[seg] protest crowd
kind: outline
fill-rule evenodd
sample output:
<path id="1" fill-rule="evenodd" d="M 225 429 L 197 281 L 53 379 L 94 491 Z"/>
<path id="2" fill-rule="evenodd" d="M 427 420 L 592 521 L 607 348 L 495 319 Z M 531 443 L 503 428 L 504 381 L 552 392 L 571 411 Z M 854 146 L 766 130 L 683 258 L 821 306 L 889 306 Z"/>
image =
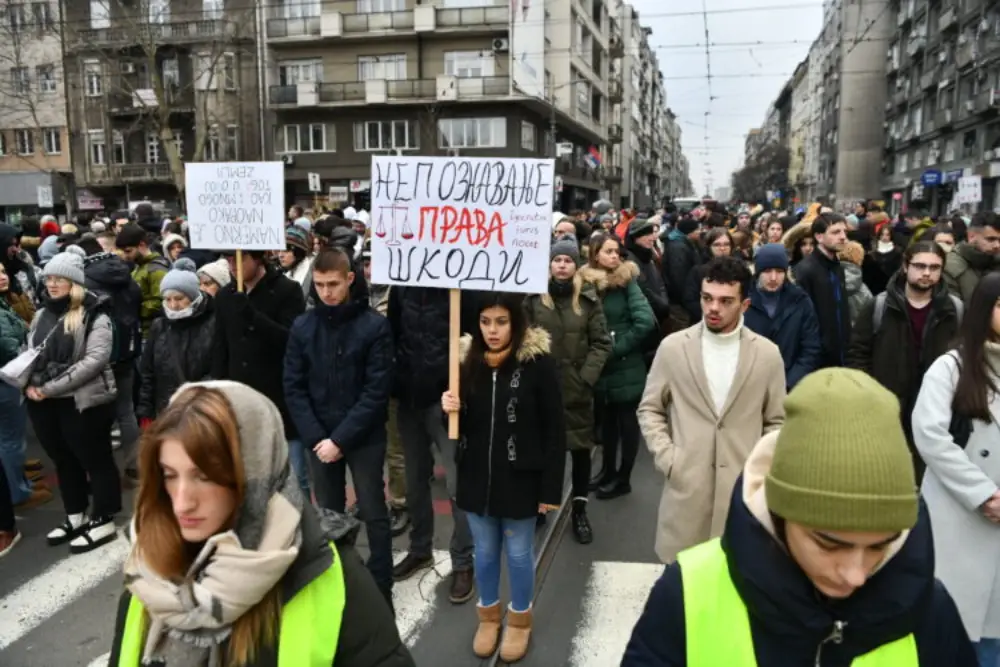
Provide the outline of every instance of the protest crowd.
<path id="1" fill-rule="evenodd" d="M 622 667 L 1000 666 L 1000 217 L 991 212 L 933 218 L 912 209 L 895 219 L 865 202 L 845 216 L 819 204 L 785 212 L 705 200 L 690 210 L 620 211 L 604 200 L 583 211 L 553 213 L 546 293 L 528 295 L 486 290 L 461 291 L 458 393 L 449 380 L 449 289 L 373 283 L 371 214 L 349 207 L 287 210 L 284 249 L 219 252 L 192 247 L 188 220 L 146 204 L 61 225 L 50 216 L 0 228 L 0 555 L 20 547 L 14 513 L 61 501 L 65 519 L 46 533 L 47 544 L 81 555 L 120 539 L 131 540 L 109 665 L 402 667 L 415 664 L 394 623 L 393 585 L 433 568 L 434 485 L 443 474 L 454 522 L 448 599 L 479 620 L 474 634 L 455 638 L 456 653 L 514 664 L 546 641 L 546 618 L 535 618 L 537 528 L 564 511 L 572 539 L 584 546 L 605 539 L 590 520 L 603 503 L 626 502 L 643 442 L 664 482 L 657 524 L 630 527 L 655 536 L 655 553 L 665 566 L 620 657 Z M 46 458 L 25 458 L 28 423 Z M 409 549 L 394 557 L 393 538 L 405 535 Z M 458 415 L 459 438 L 448 437 L 449 416 Z"/>

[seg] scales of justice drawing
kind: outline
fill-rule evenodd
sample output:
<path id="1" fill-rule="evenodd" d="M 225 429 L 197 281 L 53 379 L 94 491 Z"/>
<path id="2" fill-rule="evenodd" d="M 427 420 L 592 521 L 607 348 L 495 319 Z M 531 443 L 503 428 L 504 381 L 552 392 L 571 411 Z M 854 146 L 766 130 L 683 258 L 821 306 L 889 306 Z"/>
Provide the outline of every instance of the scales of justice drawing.
<path id="1" fill-rule="evenodd" d="M 379 215 L 374 234 L 380 238 L 390 237 L 386 242 L 386 246 L 398 246 L 402 244 L 399 239 L 408 240 L 413 238 L 414 234 L 408 223 L 409 207 L 400 205 L 379 206 Z M 387 217 L 389 218 L 387 230 Z M 397 225 L 399 234 L 397 238 Z"/>

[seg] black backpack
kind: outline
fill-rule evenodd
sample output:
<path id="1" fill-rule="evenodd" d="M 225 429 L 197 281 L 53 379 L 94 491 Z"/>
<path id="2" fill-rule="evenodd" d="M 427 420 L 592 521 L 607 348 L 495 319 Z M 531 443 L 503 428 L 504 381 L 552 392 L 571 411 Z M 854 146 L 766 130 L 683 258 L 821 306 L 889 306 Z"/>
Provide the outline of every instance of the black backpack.
<path id="1" fill-rule="evenodd" d="M 133 359 L 138 352 L 141 339 L 141 331 L 140 312 L 142 300 L 141 289 L 134 280 L 129 280 L 123 288 L 111 291 L 100 285 L 89 284 L 87 288 L 98 294 L 106 296 L 109 300 L 101 310 L 111 318 L 114 337 L 114 343 L 111 360 L 112 364 Z"/>

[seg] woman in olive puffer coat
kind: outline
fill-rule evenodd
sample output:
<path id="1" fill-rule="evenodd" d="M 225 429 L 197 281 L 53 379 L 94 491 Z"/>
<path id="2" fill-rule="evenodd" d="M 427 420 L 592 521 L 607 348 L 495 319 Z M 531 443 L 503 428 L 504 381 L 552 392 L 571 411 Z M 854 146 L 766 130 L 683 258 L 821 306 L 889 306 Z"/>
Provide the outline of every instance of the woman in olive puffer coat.
<path id="1" fill-rule="evenodd" d="M 594 286 L 601 299 L 612 342 L 612 351 L 596 387 L 597 415 L 603 447 L 603 473 L 597 483 L 597 499 L 609 499 L 630 493 L 630 476 L 638 450 L 640 435 L 636 411 L 644 390 L 647 370 L 643 355 L 642 343 L 656 325 L 653 312 L 636 280 L 639 273 L 638 267 L 630 261 L 622 261 L 620 244 L 615 237 L 597 234 L 591 241 L 589 265 L 580 271 L 583 282 Z M 619 439 L 621 443 L 622 460 L 619 467 L 617 460 Z"/>
<path id="2" fill-rule="evenodd" d="M 581 255 L 575 239 L 562 239 L 552 243 L 549 290 L 546 294 L 529 296 L 525 303 L 529 324 L 545 329 L 552 336 L 550 355 L 559 365 L 567 436 L 567 447 L 571 453 L 572 473 L 573 535 L 579 543 L 586 544 L 593 540 L 592 528 L 586 514 L 586 506 L 589 492 L 591 461 L 590 457 L 594 442 L 594 390 L 611 350 L 611 341 L 600 300 L 593 285 L 584 283 L 577 267 Z"/>

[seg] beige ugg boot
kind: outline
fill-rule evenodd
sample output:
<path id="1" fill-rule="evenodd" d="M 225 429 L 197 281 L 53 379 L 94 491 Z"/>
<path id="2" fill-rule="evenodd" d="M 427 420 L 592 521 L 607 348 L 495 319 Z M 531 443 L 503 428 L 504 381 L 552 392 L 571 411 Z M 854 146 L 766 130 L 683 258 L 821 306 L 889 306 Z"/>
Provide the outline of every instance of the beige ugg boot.
<path id="1" fill-rule="evenodd" d="M 474 654 L 480 658 L 489 658 L 496 652 L 500 639 L 502 610 L 499 601 L 488 607 L 483 607 L 477 604 L 477 611 L 479 619 L 479 624 L 474 638 L 473 647 Z"/>
<path id="2" fill-rule="evenodd" d="M 511 663 L 519 661 L 526 655 L 529 645 L 533 621 L 531 608 L 523 612 L 518 612 L 508 607 L 507 616 L 507 622 L 500 648 L 500 660 L 506 663 Z"/>

